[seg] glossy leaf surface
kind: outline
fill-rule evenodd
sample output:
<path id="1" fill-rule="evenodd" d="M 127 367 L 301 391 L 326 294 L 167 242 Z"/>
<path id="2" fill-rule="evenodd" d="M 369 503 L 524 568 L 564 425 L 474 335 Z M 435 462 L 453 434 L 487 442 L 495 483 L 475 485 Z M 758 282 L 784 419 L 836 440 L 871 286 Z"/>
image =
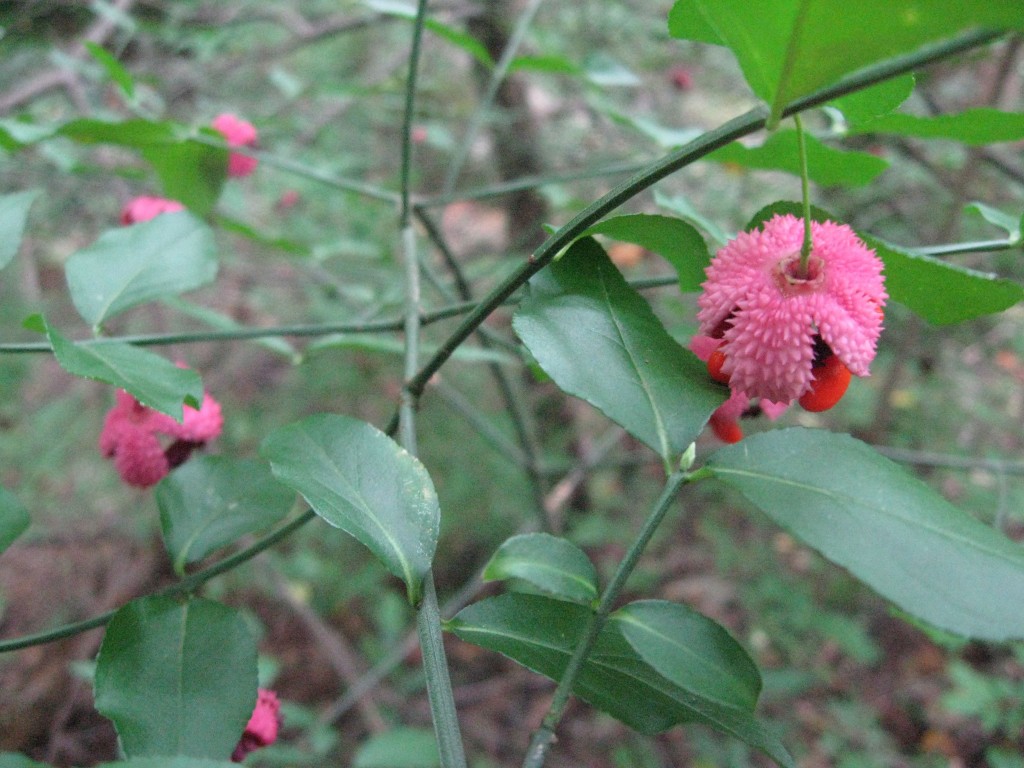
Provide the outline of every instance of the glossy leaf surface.
<path id="1" fill-rule="evenodd" d="M 634 650 L 661 676 L 683 689 L 714 700 L 723 705 L 754 711 L 761 688 L 761 678 L 754 662 L 724 627 L 686 606 L 662 600 L 644 600 L 631 603 L 613 613 L 611 618 Z"/>
<path id="2" fill-rule="evenodd" d="M 111 78 L 128 98 L 134 98 L 134 81 L 130 74 L 113 55 L 100 45 L 92 41 L 86 41 L 84 45 L 89 54 L 100 64 Z"/>
<path id="3" fill-rule="evenodd" d="M 370 549 L 393 574 L 405 582 L 410 603 L 419 604 L 423 579 L 429 570 L 439 534 L 440 509 L 432 481 L 422 464 L 393 440 L 367 423 L 341 415 L 320 414 L 277 429 L 264 441 L 261 451 L 278 479 L 298 491 L 324 520 L 350 534 Z"/>
<path id="4" fill-rule="evenodd" d="M 711 260 L 704 239 L 694 227 L 678 218 L 649 214 L 632 214 L 606 219 L 587 230 L 585 234 L 602 234 L 615 239 L 636 244 L 663 257 L 673 265 L 678 273 L 681 289 L 685 291 L 698 290 L 705 277 L 704 269 Z"/>
<path id="5" fill-rule="evenodd" d="M 183 415 L 183 403 L 199 408 L 204 396 L 201 378 L 194 370 L 181 368 L 155 353 L 124 343 L 78 344 L 66 339 L 53 329 L 48 327 L 47 334 L 58 363 L 71 374 L 104 382 L 128 391 L 143 405 L 167 414 L 180 421 Z"/>
<path id="6" fill-rule="evenodd" d="M 167 414 L 180 421 L 183 414 L 183 403 L 198 409 L 203 399 L 202 379 L 196 371 L 179 367 L 159 355 L 128 344 L 116 343 L 87 345 L 58 340 L 51 333 L 51 340 L 57 360 L 70 374 L 105 382 L 129 392 L 143 405 Z"/>
<path id="7" fill-rule="evenodd" d="M 979 201 L 975 201 L 965 206 L 965 211 L 979 215 L 987 222 L 1005 231 L 1009 240 L 1016 243 L 1020 243 L 1022 239 L 1022 225 L 1024 225 L 1024 215 L 1010 214 Z"/>
<path id="8" fill-rule="evenodd" d="M 752 4 L 744 0 L 677 0 L 669 15 L 669 28 L 672 36 L 727 46 L 732 50 L 752 91 L 771 106 L 771 122 L 777 120 L 786 104 L 869 65 L 917 49 L 929 43 L 955 36 L 958 32 L 979 27 L 1024 28 L 1024 8 L 1013 0 L 973 3 L 950 0 L 867 0 L 855 3 L 836 3 L 831 0 L 783 0 Z"/>
<path id="9" fill-rule="evenodd" d="M 20 247 L 29 210 L 34 200 L 39 195 L 39 190 L 34 189 L 0 196 L 0 269 L 6 267 L 12 260 Z"/>
<path id="10" fill-rule="evenodd" d="M 874 249 L 884 264 L 885 287 L 889 297 L 934 324 L 951 324 L 1003 311 L 1024 299 L 1024 287 L 1014 281 L 945 262 L 932 257 L 912 253 L 863 233 L 857 233 L 866 244 Z M 747 229 L 756 227 L 776 214 L 802 215 L 801 204 L 793 202 L 777 202 L 756 212 Z M 812 207 L 812 219 L 839 221 L 821 208 Z"/>
<path id="11" fill-rule="evenodd" d="M 642 733 L 655 734 L 681 723 L 694 722 L 708 725 L 770 755 L 779 765 L 794 766 L 786 751 L 770 732 L 759 723 L 749 709 L 721 704 L 718 690 L 685 690 L 662 677 L 639 655 L 622 635 L 620 621 L 611 621 L 606 624 L 573 689 L 575 695 Z M 530 669 L 554 680 L 559 679 L 592 613 L 586 607 L 535 595 L 511 593 L 473 604 L 459 612 L 449 623 L 448 628 L 464 640 L 507 656 Z"/>
<path id="12" fill-rule="evenodd" d="M 862 186 L 871 182 L 889 166 L 886 161 L 869 153 L 839 150 L 823 143 L 811 135 L 805 135 L 810 180 L 824 186 Z M 724 163 L 733 163 L 746 168 L 785 171 L 794 175 L 800 176 L 800 162 L 796 131 L 779 130 L 770 134 L 762 145 L 749 148 L 734 142 L 708 155 L 707 159 Z"/>
<path id="13" fill-rule="evenodd" d="M 848 126 L 854 126 L 871 121 L 878 117 L 893 112 L 909 97 L 915 85 L 915 77 L 911 73 L 884 81 L 869 87 L 846 95 L 830 102 L 827 106 L 837 109 L 841 112 Z"/>
<path id="14" fill-rule="evenodd" d="M 564 539 L 545 533 L 530 533 L 512 537 L 502 544 L 483 570 L 483 581 L 490 581 L 514 578 L 520 579 L 555 597 L 584 605 L 590 605 L 598 596 L 597 574 L 593 564 L 584 552 L 574 544 Z"/>
<path id="15" fill-rule="evenodd" d="M 192 459 L 169 475 L 156 487 L 156 501 L 159 508 L 164 542 L 177 570 L 181 572 L 185 564 L 199 561 L 215 550 L 233 542 L 243 535 L 264 529 L 283 519 L 295 500 L 294 491 L 274 479 L 264 462 L 215 456 L 201 456 Z"/>
<path id="16" fill-rule="evenodd" d="M 917 478 L 854 438 L 821 430 L 791 428 L 758 434 L 716 452 L 706 465 L 716 477 L 741 493 L 778 524 L 909 613 L 940 628 L 963 635 L 991 640 L 1024 639 L 1024 613 L 1006 608 L 1024 602 L 1024 548 L 954 506 Z"/>
<path id="17" fill-rule="evenodd" d="M 213 282 L 217 272 L 216 249 L 212 233 L 207 225 L 188 212 L 160 214 L 152 220 L 107 231 L 91 245 L 73 254 L 66 263 L 67 281 L 75 307 L 86 322 L 97 328 L 106 319 L 135 306 L 164 296 L 179 294 Z"/>
<path id="18" fill-rule="evenodd" d="M 862 236 L 865 243 L 874 249 L 885 264 L 886 288 L 892 298 L 904 305 L 931 323 L 939 325 L 952 324 L 1003 311 L 1024 299 L 1024 286 L 1012 280 L 949 263 L 930 256 L 912 253 L 874 237 Z"/>
<path id="19" fill-rule="evenodd" d="M 977 108 L 954 114 L 923 117 L 904 113 L 888 114 L 854 127 L 852 133 L 883 133 L 922 138 L 951 140 L 975 146 L 1004 142 L 1012 142 L 1024 139 L 1024 113 L 1012 113 L 989 108 Z"/>
<path id="20" fill-rule="evenodd" d="M 200 216 L 205 216 L 211 212 L 217 201 L 227 175 L 228 151 L 193 140 L 187 140 L 182 142 L 154 145 L 143 149 L 142 154 L 155 170 L 160 180 L 163 196 L 180 202 Z M 218 134 L 211 138 L 222 141 L 223 137 Z"/>
<path id="21" fill-rule="evenodd" d="M 0 486 L 0 554 L 27 529 L 30 524 L 30 517 L 28 511 L 16 496 Z"/>
<path id="22" fill-rule="evenodd" d="M 513 327 L 543 370 L 565 391 L 589 402 L 661 455 L 666 464 L 683 452 L 699 433 L 715 408 L 724 400 L 723 390 L 709 380 L 704 366 L 668 334 L 645 300 L 625 282 L 602 248 L 590 237 L 578 239 L 557 262 L 531 280 L 529 294 L 514 317 Z"/>
<path id="23" fill-rule="evenodd" d="M 252 712 L 257 692 L 256 642 L 243 618 L 234 609 L 208 600 L 192 598 L 184 600 L 153 596 L 133 601 L 118 611 L 107 627 L 95 670 L 95 707 L 113 722 L 127 757 L 174 755 L 228 760 Z"/>

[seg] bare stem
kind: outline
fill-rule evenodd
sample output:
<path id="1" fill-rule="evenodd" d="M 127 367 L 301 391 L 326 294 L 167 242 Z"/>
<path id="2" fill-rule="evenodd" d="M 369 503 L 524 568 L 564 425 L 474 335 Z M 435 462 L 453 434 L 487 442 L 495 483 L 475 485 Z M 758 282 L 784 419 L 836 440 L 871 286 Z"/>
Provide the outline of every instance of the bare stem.
<path id="1" fill-rule="evenodd" d="M 644 523 L 636 539 L 619 565 L 611 581 L 605 589 L 598 606 L 588 622 L 559 682 L 547 714 L 543 719 L 541 727 L 533 734 L 522 768 L 541 768 L 554 739 L 555 731 L 563 715 L 576 681 L 618 597 L 657 528 L 663 520 L 682 486 L 694 477 L 686 472 L 678 471 L 670 475 L 661 494 Z"/>
<path id="2" fill-rule="evenodd" d="M 793 116 L 796 128 L 800 169 L 804 235 L 801 250 L 801 256 L 798 274 L 802 277 L 807 277 L 809 260 L 813 246 L 811 224 L 811 208 L 809 186 L 809 176 L 805 135 L 801 117 L 797 114 Z"/>

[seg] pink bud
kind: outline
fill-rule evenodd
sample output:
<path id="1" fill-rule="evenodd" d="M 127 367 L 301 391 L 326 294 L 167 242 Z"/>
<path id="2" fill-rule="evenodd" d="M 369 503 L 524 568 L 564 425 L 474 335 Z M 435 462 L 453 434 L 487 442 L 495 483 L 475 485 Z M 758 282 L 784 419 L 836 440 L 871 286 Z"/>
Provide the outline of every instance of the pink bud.
<path id="1" fill-rule="evenodd" d="M 229 146 L 248 147 L 255 147 L 258 139 L 258 132 L 252 124 L 229 113 L 221 113 L 211 123 L 212 127 L 223 135 Z M 232 152 L 229 156 L 228 174 L 233 177 L 242 177 L 250 175 L 256 168 L 259 162 L 256 158 Z"/>
<path id="2" fill-rule="evenodd" d="M 161 214 L 181 211 L 185 210 L 185 206 L 178 201 L 152 196 L 139 196 L 129 201 L 122 210 L 120 218 L 121 225 L 129 225 L 150 220 Z"/>

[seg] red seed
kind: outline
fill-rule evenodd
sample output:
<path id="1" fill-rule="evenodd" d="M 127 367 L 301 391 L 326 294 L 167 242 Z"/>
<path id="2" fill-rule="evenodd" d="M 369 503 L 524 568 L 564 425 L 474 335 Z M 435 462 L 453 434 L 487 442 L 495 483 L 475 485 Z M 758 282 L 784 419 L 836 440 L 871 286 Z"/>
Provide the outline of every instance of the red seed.
<path id="1" fill-rule="evenodd" d="M 822 412 L 830 409 L 838 403 L 845 393 L 852 378 L 850 371 L 834 353 L 826 358 L 822 365 L 816 367 L 812 369 L 813 379 L 811 385 L 811 389 L 799 398 L 799 404 L 806 410 L 812 412 Z"/>
<path id="2" fill-rule="evenodd" d="M 722 371 L 722 367 L 726 360 L 725 355 L 720 347 L 712 352 L 706 363 L 708 372 L 711 378 L 716 381 L 725 384 L 729 384 L 729 376 Z"/>
<path id="3" fill-rule="evenodd" d="M 738 442 L 743 439 L 744 435 L 742 428 L 737 421 L 721 417 L 716 414 L 711 416 L 710 425 L 715 435 L 722 441 L 726 443 L 733 444 Z"/>

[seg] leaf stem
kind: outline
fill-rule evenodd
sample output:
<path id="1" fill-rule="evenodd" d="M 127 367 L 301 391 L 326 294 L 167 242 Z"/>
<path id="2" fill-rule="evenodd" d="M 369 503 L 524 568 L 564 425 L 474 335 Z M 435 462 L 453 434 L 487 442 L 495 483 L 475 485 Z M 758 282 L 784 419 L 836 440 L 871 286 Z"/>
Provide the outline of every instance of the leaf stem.
<path id="1" fill-rule="evenodd" d="M 396 203 L 399 199 L 399 195 L 393 191 L 383 189 L 357 180 L 335 176 L 297 161 L 282 157 L 267 151 L 254 150 L 243 146 L 230 146 L 223 140 L 198 133 L 188 138 L 197 143 L 233 152 L 258 159 L 262 163 L 343 191 L 351 192 L 382 203 Z"/>
<path id="2" fill-rule="evenodd" d="M 399 412 L 399 428 L 400 442 L 409 453 L 415 455 L 417 446 L 415 415 L 417 400 L 408 383 L 417 371 L 420 336 L 420 272 L 415 231 L 412 225 L 412 210 L 410 199 L 412 143 L 411 139 L 422 34 L 426 19 L 427 0 L 419 0 L 415 19 L 406 88 L 403 124 L 399 218 L 402 252 L 405 268 L 405 344 L 404 381 Z M 442 768 L 466 768 L 466 762 L 443 642 L 440 615 L 432 570 L 428 569 L 424 578 L 422 598 L 417 607 L 417 627 L 430 707 Z"/>
<path id="3" fill-rule="evenodd" d="M 801 190 L 803 213 L 803 226 L 804 232 L 798 273 L 799 277 L 806 277 L 808 273 L 808 266 L 813 245 L 811 222 L 811 209 L 809 185 L 809 175 L 805 136 L 803 123 L 798 113 L 793 116 L 795 123 L 798 149 L 801 183 Z"/>
<path id="4" fill-rule="evenodd" d="M 540 728 L 534 733 L 522 765 L 526 768 L 541 768 L 555 736 L 555 730 L 563 715 L 576 681 L 589 654 L 592 650 L 614 604 L 657 528 L 663 520 L 682 486 L 691 481 L 693 475 L 682 471 L 676 471 L 668 477 L 664 489 L 645 521 L 637 537 L 614 573 L 586 627 L 565 669 L 554 694 L 552 702 Z"/>
<path id="5" fill-rule="evenodd" d="M 120 343 L 138 346 L 159 346 L 186 343 L 198 343 L 283 337 L 315 337 L 337 334 L 395 332 L 403 330 L 405 321 L 404 317 L 361 322 L 311 324 L 259 327 L 241 327 L 222 330 L 96 337 L 75 341 L 77 345 L 87 346 Z M 421 315 L 420 325 L 425 326 L 469 312 L 476 307 L 477 302 L 460 302 Z M 0 354 L 45 353 L 53 351 L 49 342 L 9 342 L 0 344 Z"/>
<path id="6" fill-rule="evenodd" d="M 149 596 L 175 596 L 190 593 L 213 578 L 246 562 L 265 550 L 273 546 L 316 517 L 315 513 L 310 509 L 242 550 L 187 577 L 163 589 L 153 591 Z M 120 607 L 84 620 L 63 625 L 50 630 L 2 641 L 0 641 L 0 653 L 19 650 L 60 640 L 107 624 Z"/>
<path id="7" fill-rule="evenodd" d="M 488 316 L 584 231 L 624 203 L 662 179 L 704 157 L 715 150 L 764 127 L 768 116 L 767 108 L 763 104 L 697 137 L 682 147 L 651 163 L 584 209 L 552 235 L 522 264 L 488 294 L 473 311 L 469 313 L 408 385 L 412 395 L 418 397 L 429 380 L 444 364 L 454 351 Z M 1002 31 L 980 30 L 865 68 L 829 86 L 793 101 L 781 113 L 782 117 L 793 115 L 890 78 L 992 41 L 1003 35 Z"/>

